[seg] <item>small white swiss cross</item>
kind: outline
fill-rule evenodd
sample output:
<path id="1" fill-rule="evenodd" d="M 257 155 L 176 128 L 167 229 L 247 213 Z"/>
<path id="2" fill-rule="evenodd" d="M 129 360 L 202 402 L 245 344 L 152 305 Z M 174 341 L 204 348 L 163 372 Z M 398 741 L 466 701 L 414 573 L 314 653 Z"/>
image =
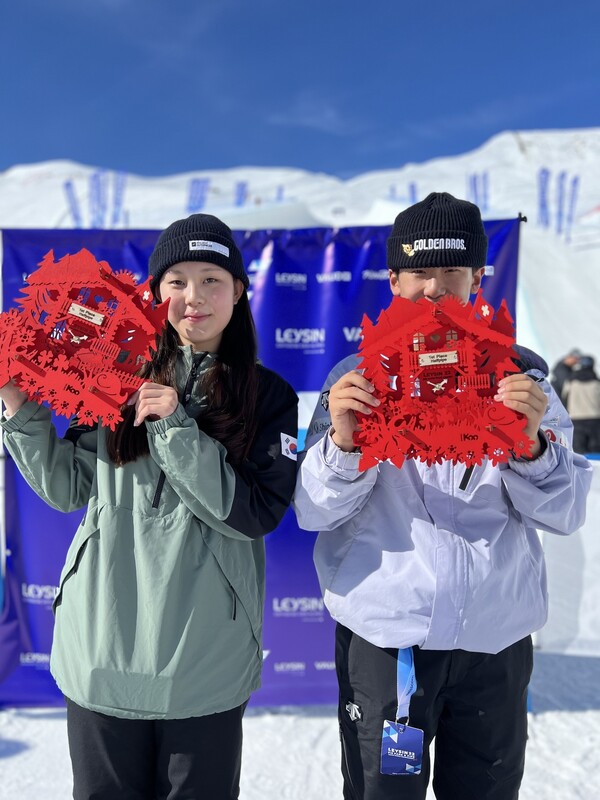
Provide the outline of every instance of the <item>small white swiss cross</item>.
<path id="1" fill-rule="evenodd" d="M 487 317 L 490 313 L 489 305 L 485 304 L 481 306 L 481 312 L 480 312 L 483 317 Z"/>
<path id="2" fill-rule="evenodd" d="M 146 290 L 143 294 L 143 300 L 146 301 L 150 300 L 151 296 L 151 294 L 149 290 Z"/>

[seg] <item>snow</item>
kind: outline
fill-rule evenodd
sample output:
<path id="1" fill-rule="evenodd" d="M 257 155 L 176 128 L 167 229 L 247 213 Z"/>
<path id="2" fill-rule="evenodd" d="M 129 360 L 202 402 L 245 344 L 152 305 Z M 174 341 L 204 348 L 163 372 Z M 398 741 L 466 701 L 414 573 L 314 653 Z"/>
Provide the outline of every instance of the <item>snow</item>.
<path id="1" fill-rule="evenodd" d="M 210 180 L 205 211 L 220 215 L 235 229 L 389 224 L 416 190 L 419 200 L 431 191 L 445 191 L 480 202 L 486 219 L 515 218 L 520 211 L 530 219 L 522 228 L 517 313 L 518 341 L 540 352 L 551 364 L 575 345 L 600 356 L 600 316 L 595 305 L 600 293 L 600 130 L 504 132 L 470 154 L 363 175 L 348 181 L 293 169 L 242 169 L 192 173 L 155 179 L 127 175 L 122 209 L 116 206 L 116 174 L 65 161 L 14 167 L 0 175 L 0 227 L 74 227 L 73 211 L 68 205 L 64 182 L 70 181 L 78 201 L 81 225 L 90 228 L 93 200 L 90 196 L 94 175 L 106 189 L 105 216 L 95 219 L 99 227 L 159 228 L 186 214 L 186 202 L 192 179 Z M 600 462 L 595 473 L 596 494 L 590 506 L 589 528 L 569 538 L 545 537 L 551 597 L 550 622 L 538 636 L 530 698 L 529 739 L 521 800 L 589 800 L 600 795 L 600 551 L 593 525 L 600 515 Z M 341 796 L 340 753 L 335 709 L 331 706 L 262 708 L 249 707 L 245 719 L 241 798 L 245 800 L 313 800 Z M 19 708 L 0 711 L 0 799 L 59 800 L 72 795 L 64 710 Z M 239 183 L 248 185 L 243 204 L 235 200 Z"/>
<path id="2" fill-rule="evenodd" d="M 600 659 L 536 652 L 530 696 L 533 709 L 529 716 L 529 736 L 525 772 L 520 795 L 521 800 L 590 800 L 600 794 Z M 244 746 L 240 797 L 244 800 L 313 800 L 341 797 L 342 785 L 336 711 L 331 705 L 298 708 L 249 708 L 244 719 Z M 9 709 L 0 712 L 0 798 L 24 800 L 61 800 L 71 795 L 71 781 L 66 732 L 66 713 L 57 709 Z M 435 797 L 430 789 L 427 800 Z"/>

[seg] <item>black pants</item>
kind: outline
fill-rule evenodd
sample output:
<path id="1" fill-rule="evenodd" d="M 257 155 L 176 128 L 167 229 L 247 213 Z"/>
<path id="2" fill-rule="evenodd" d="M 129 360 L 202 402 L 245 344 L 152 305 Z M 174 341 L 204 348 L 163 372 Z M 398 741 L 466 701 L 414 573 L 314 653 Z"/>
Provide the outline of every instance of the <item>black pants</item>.
<path id="1" fill-rule="evenodd" d="M 573 447 L 574 451 L 582 454 L 591 453 L 600 453 L 600 419 L 578 419 L 573 421 Z"/>
<path id="2" fill-rule="evenodd" d="M 238 800 L 241 767 L 242 719 L 245 705 L 217 714 L 179 720 L 136 720 L 119 718 L 86 710 L 67 699 L 67 729 L 74 779 L 73 797 L 77 800 L 214 800 Z"/>
<path id="3" fill-rule="evenodd" d="M 513 800 L 517 797 L 523 773 L 527 728 L 527 690 L 533 663 L 531 636 L 494 655 L 456 651 L 428 651 L 413 647 L 417 689 L 410 702 L 410 725 L 424 730 L 424 749 L 421 775 L 380 775 L 380 757 L 383 720 L 394 720 L 397 708 L 396 671 L 398 650 L 377 648 L 338 623 L 336 631 L 336 666 L 340 690 L 339 715 L 345 800 L 425 800 L 430 771 L 429 746 L 435 737 L 433 789 L 438 800 Z"/>

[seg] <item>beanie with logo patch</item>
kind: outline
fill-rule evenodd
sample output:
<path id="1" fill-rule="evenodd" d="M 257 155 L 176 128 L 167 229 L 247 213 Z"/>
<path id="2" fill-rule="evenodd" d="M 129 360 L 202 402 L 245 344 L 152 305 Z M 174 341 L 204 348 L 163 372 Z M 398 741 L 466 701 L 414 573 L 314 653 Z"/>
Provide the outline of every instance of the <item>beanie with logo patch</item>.
<path id="1" fill-rule="evenodd" d="M 398 213 L 391 234 L 387 241 L 387 266 L 393 270 L 435 267 L 466 267 L 479 268 L 486 265 L 488 241 L 478 207 L 470 202 L 458 199 L 446 192 L 430 194 L 423 200 Z"/>
<path id="2" fill-rule="evenodd" d="M 246 290 L 249 285 L 249 279 L 245 269 L 240 251 L 234 241 L 230 228 L 215 216 L 199 213 L 174 222 L 161 233 L 149 260 L 150 287 L 154 293 L 165 271 L 177 263 L 189 261 L 209 262 L 225 269 L 242 282 Z"/>

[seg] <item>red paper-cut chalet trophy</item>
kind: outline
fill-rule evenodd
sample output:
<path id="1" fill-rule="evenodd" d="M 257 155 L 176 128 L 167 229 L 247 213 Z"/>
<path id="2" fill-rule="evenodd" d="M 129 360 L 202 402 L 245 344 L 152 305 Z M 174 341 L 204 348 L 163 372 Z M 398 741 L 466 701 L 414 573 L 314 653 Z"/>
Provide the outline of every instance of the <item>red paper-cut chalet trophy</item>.
<path id="1" fill-rule="evenodd" d="M 526 417 L 493 400 L 500 379 L 519 370 L 515 362 L 513 321 L 504 300 L 496 313 L 479 291 L 473 305 L 448 296 L 436 304 L 424 299 L 415 302 L 396 296 L 388 308 L 380 313 L 375 326 L 365 314 L 362 323 L 361 361 L 359 367 L 375 387 L 375 395 L 382 403 L 369 415 L 357 414 L 361 428 L 355 433 L 354 442 L 362 451 L 359 467 L 361 472 L 387 459 L 400 468 L 406 458 L 420 459 L 429 465 L 446 460 L 470 466 L 481 463 L 485 456 L 496 464 L 509 458 L 529 455 L 533 444 L 525 434 Z"/>
<path id="2" fill-rule="evenodd" d="M 46 254 L 36 271 L 29 275 L 21 298 L 16 299 L 20 307 L 0 314 L 0 386 L 12 378 L 31 400 L 47 403 L 58 415 L 76 415 L 84 424 L 92 424 L 101 418 L 103 424 L 113 429 L 121 418 L 120 409 L 126 399 L 142 385 L 143 379 L 135 374 L 150 357 L 150 347 L 155 347 L 156 337 L 165 325 L 168 303 L 154 307 L 149 281 L 137 286 L 135 277 L 127 271 L 114 272 L 106 262 L 98 262 L 88 250 L 83 250 L 54 262 L 53 250 Z"/>

